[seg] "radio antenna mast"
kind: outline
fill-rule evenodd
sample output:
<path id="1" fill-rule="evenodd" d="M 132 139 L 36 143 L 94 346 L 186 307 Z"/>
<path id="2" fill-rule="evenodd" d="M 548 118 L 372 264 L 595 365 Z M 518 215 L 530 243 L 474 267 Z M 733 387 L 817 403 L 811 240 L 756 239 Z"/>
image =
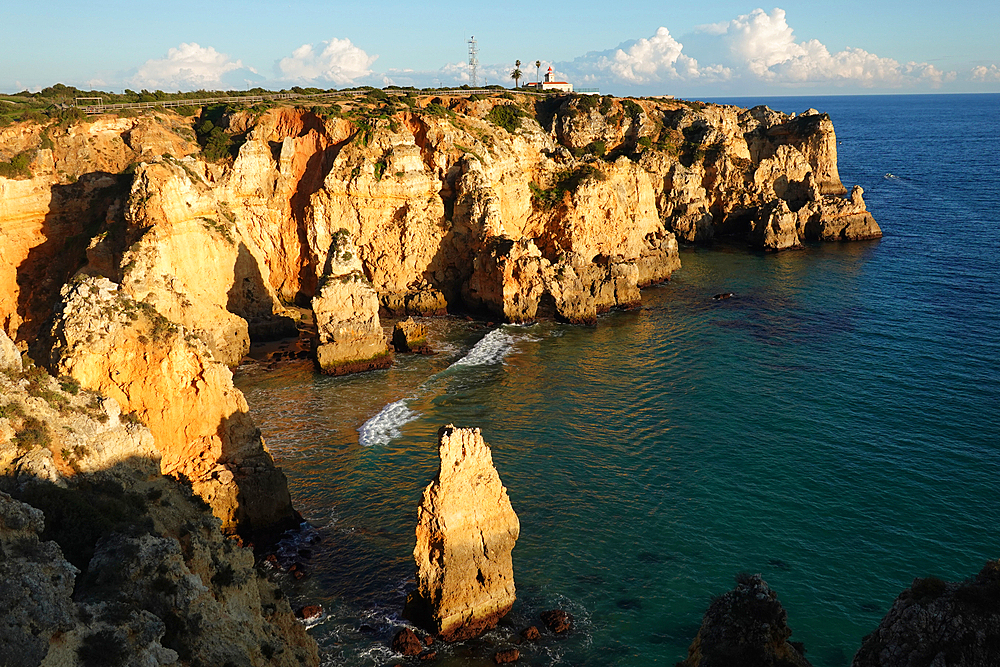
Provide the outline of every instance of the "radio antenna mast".
<path id="1" fill-rule="evenodd" d="M 473 88 L 478 87 L 478 51 L 476 39 L 472 36 L 468 41 L 469 53 L 470 84 Z"/>

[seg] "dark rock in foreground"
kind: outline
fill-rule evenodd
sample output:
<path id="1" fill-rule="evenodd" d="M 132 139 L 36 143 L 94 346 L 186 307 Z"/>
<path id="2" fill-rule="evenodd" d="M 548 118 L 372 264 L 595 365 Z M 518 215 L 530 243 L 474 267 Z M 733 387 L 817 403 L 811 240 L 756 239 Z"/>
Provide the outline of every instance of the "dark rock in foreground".
<path id="1" fill-rule="evenodd" d="M 852 663 L 854 667 L 907 667 L 919 665 L 939 665 L 951 667 L 986 667 L 1000 664 L 1000 561 L 989 561 L 976 577 L 961 583 L 949 583 L 934 577 L 915 579 L 911 587 L 901 593 L 877 629 L 865 638 Z"/>
<path id="2" fill-rule="evenodd" d="M 801 647 L 788 641 L 792 633 L 787 624 L 787 615 L 776 595 L 759 574 L 738 576 L 736 588 L 715 599 L 705 614 L 699 632 L 689 648 L 687 657 L 678 667 L 810 667 L 810 663 L 804 658 Z"/>

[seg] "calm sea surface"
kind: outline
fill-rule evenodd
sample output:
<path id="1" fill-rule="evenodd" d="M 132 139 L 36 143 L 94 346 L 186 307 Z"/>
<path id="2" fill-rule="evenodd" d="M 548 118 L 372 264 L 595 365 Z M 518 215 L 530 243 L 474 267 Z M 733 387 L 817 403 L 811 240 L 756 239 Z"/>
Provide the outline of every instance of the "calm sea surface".
<path id="1" fill-rule="evenodd" d="M 320 601 L 328 613 L 313 629 L 326 665 L 393 665 L 387 643 L 399 626 L 404 593 L 413 587 L 414 514 L 423 488 L 436 474 L 436 430 L 445 423 L 482 428 L 522 526 L 513 561 L 519 598 L 510 617 L 483 640 L 441 649 L 437 665 L 482 665 L 543 610 L 559 606 L 574 613 L 577 626 L 570 637 L 520 646 L 523 665 L 671 665 L 684 657 L 712 596 L 729 590 L 737 572 L 760 572 L 778 593 L 794 633 L 816 667 L 847 666 L 864 635 L 873 630 L 897 594 L 917 576 L 965 579 L 1000 550 L 1000 95 L 943 95 L 749 99 L 724 101 L 800 112 L 811 106 L 831 114 L 837 131 L 840 173 L 847 188 L 858 183 L 885 236 L 881 241 L 820 245 L 769 256 L 730 246 L 682 250 L 682 267 L 670 283 L 644 291 L 642 310 L 605 315 L 596 329 L 550 324 L 494 327 L 457 320 L 431 322 L 437 357 L 398 357 L 393 369 L 345 378 L 319 377 L 308 363 L 243 367 L 236 378 L 276 459 L 288 475 L 294 502 L 313 527 L 288 544 L 291 552 L 307 543 L 308 579 L 287 582 L 295 604 Z M 711 295 L 732 290 L 736 297 L 716 303 Z"/>

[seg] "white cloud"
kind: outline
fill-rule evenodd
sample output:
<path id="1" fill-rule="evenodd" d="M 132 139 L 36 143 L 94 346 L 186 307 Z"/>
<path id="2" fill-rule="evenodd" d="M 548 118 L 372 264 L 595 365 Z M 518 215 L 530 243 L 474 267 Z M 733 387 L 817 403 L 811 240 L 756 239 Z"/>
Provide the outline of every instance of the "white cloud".
<path id="1" fill-rule="evenodd" d="M 294 51 L 291 56 L 284 58 L 277 62 L 276 69 L 281 78 L 291 80 L 305 82 L 329 82 L 340 86 L 349 85 L 362 78 L 372 75 L 371 67 L 378 56 L 370 56 L 362 49 L 356 46 L 348 39 L 334 38 L 316 45 L 305 44 Z"/>
<path id="2" fill-rule="evenodd" d="M 182 43 L 178 47 L 169 49 L 166 58 L 146 61 L 129 81 L 137 87 L 160 89 L 205 88 L 209 89 L 225 85 L 222 77 L 237 70 L 245 69 L 240 59 L 233 61 L 228 55 L 219 53 L 212 47 L 202 47 L 196 43 Z M 250 68 L 246 68 L 251 72 L 255 72 Z"/>
<path id="3" fill-rule="evenodd" d="M 616 49 L 589 53 L 569 63 L 561 63 L 578 81 L 608 86 L 653 87 L 659 83 L 709 84 L 714 83 L 769 85 L 783 88 L 819 86 L 875 88 L 934 87 L 956 79 L 956 72 L 944 72 L 927 63 L 900 63 L 855 47 L 834 53 L 818 40 L 797 41 L 783 9 L 775 8 L 770 13 L 758 9 L 729 21 L 700 26 L 680 40 L 673 38 L 666 27 L 661 27 L 650 37 L 623 44 Z"/>
<path id="4" fill-rule="evenodd" d="M 595 64 L 596 68 L 607 72 L 629 83 L 640 84 L 698 76 L 698 62 L 682 53 L 683 46 L 671 36 L 667 28 L 661 26 L 652 37 L 639 39 L 625 49 L 617 48 L 612 55 L 602 55 Z"/>
<path id="5" fill-rule="evenodd" d="M 1000 82 L 1000 68 L 995 64 L 988 66 L 977 66 L 971 69 L 971 78 L 973 81 L 984 82 Z"/>

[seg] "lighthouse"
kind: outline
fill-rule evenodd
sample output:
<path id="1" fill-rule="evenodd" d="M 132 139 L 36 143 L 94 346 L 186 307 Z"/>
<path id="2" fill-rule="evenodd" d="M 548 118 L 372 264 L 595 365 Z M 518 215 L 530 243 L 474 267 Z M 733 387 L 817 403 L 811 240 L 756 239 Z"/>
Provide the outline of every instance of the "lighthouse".
<path id="1" fill-rule="evenodd" d="M 530 82 L 525 84 L 524 88 L 532 88 L 536 90 L 547 91 L 551 91 L 573 92 L 573 84 L 565 81 L 560 81 L 556 80 L 556 75 L 551 65 L 547 71 L 542 82 Z"/>

